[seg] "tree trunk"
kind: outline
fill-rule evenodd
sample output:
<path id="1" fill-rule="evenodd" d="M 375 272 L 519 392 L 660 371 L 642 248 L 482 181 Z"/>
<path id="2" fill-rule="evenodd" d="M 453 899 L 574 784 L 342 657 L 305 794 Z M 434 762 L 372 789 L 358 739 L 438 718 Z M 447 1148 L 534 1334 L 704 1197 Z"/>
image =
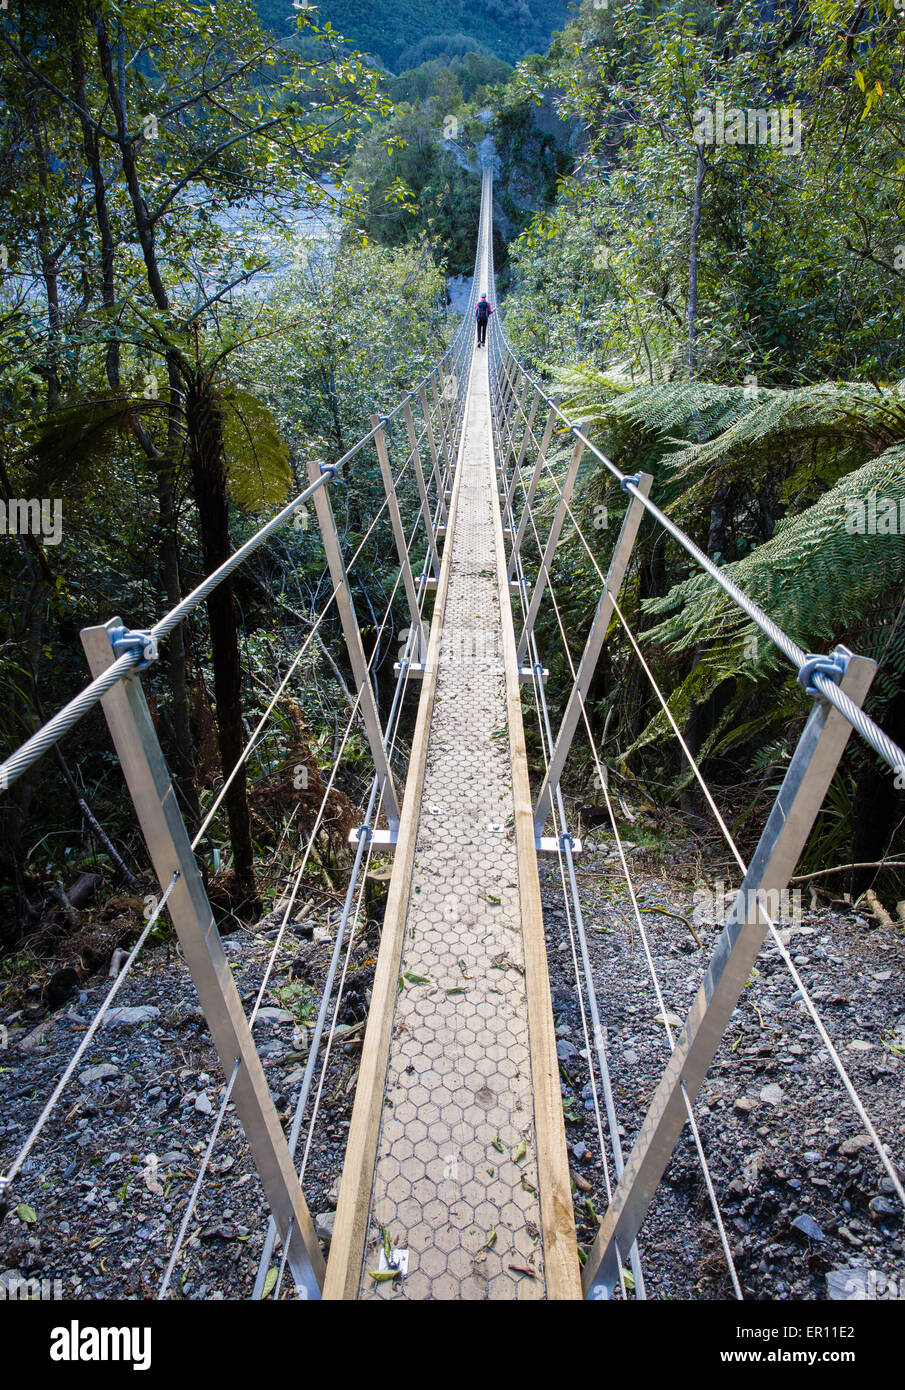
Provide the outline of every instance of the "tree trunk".
<path id="1" fill-rule="evenodd" d="M 697 145 L 697 159 L 689 252 L 688 332 L 688 363 L 689 377 L 693 379 L 696 375 L 697 365 L 696 324 L 698 302 L 698 247 L 702 198 L 702 188 L 706 167 L 702 145 Z"/>
<path id="2" fill-rule="evenodd" d="M 99 233 L 101 253 L 102 301 L 109 311 L 115 306 L 115 249 L 109 217 L 109 210 L 97 136 L 90 119 L 85 83 L 85 71 L 80 38 L 77 31 L 72 38 L 72 57 L 71 61 L 75 98 L 79 108 L 86 162 L 91 175 L 94 194 L 95 214 Z M 106 374 L 112 389 L 117 390 L 120 384 L 120 347 L 118 339 L 112 337 L 108 346 L 105 363 Z"/>
<path id="3" fill-rule="evenodd" d="M 186 400 L 186 417 L 191 465 L 205 568 L 208 574 L 225 562 L 231 554 L 228 508 L 223 457 L 221 413 L 206 381 L 197 378 L 189 388 Z M 206 601 L 211 637 L 219 747 L 224 780 L 240 761 L 244 747 L 241 667 L 232 579 L 227 579 L 213 591 Z M 243 901 L 241 910 L 249 915 L 259 910 L 254 871 L 254 857 L 246 789 L 245 765 L 243 761 L 225 797 L 237 884 Z"/>

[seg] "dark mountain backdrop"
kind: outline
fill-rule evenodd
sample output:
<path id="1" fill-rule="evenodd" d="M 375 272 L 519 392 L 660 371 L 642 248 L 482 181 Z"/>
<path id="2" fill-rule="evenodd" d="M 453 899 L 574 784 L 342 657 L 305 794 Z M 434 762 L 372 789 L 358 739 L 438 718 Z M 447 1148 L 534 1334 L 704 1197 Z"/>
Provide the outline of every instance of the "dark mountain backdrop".
<path id="1" fill-rule="evenodd" d="M 317 7 L 317 23 L 329 20 L 333 27 L 359 49 L 378 55 L 392 71 L 399 72 L 446 53 L 462 52 L 466 47 L 485 49 L 512 63 L 527 52 L 544 52 L 552 33 L 568 20 L 570 5 L 566 0 L 470 0 L 321 0 Z M 263 22 L 279 35 L 295 31 L 296 14 L 290 0 L 255 0 Z"/>

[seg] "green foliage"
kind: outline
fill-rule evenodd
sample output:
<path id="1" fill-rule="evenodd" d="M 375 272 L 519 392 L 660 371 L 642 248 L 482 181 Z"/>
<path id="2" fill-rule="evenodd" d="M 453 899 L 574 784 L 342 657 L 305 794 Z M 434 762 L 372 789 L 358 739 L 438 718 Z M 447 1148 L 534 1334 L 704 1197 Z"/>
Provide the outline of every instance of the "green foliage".
<path id="1" fill-rule="evenodd" d="M 514 342 L 539 361 L 591 362 L 654 383 L 688 374 L 693 326 L 697 372 L 710 381 L 733 384 L 754 376 L 762 386 L 812 383 L 828 378 L 890 380 L 901 371 L 903 252 L 902 139 L 905 128 L 900 18 L 858 10 L 859 44 L 843 41 L 840 5 L 811 6 L 806 13 L 779 12 L 765 32 L 758 5 L 739 3 L 718 12 L 643 4 L 597 10 L 588 1 L 543 58 L 522 63 L 518 84 L 526 101 L 540 101 L 556 91 L 559 111 L 582 122 L 585 152 L 575 173 L 563 181 L 553 210 L 543 211 L 512 253 L 516 290 L 507 317 Z M 799 106 L 802 126 L 800 153 L 767 144 L 705 144 L 698 243 L 692 249 L 691 232 L 698 154 L 695 137 L 699 110 L 715 111 L 717 101 L 744 110 Z M 884 90 L 869 105 L 864 98 L 872 77 Z M 692 259 L 697 270 L 697 301 L 690 303 Z"/>
<path id="2" fill-rule="evenodd" d="M 270 410 L 250 392 L 231 387 L 224 398 L 223 440 L 226 457 L 226 472 L 228 488 L 235 503 L 244 510 L 251 513 L 274 509 L 286 500 L 292 481 L 288 447 Z"/>
<path id="3" fill-rule="evenodd" d="M 726 573 L 806 651 L 825 651 L 841 641 L 868 653 L 894 632 L 890 605 L 905 588 L 905 552 L 898 524 L 899 506 L 905 499 L 905 444 L 899 444 L 844 477 L 809 508 L 779 523 L 772 537 L 745 558 L 726 567 Z M 711 736 L 713 744 L 762 681 L 791 680 L 786 659 L 708 575 L 695 575 L 674 586 L 665 597 L 649 600 L 645 610 L 661 620 L 644 634 L 647 643 L 662 645 L 670 655 L 695 650 L 699 659 L 669 700 L 679 722 L 728 679 L 737 682 L 736 696 Z M 905 682 L 905 632 L 885 648 L 887 693 Z M 895 526 L 886 533 L 868 532 L 866 507 L 871 494 L 895 508 Z M 638 741 L 637 747 L 669 732 L 665 716 L 658 715 Z M 719 745 L 723 748 L 750 739 L 753 729 L 744 723 Z M 883 699 L 874 694 L 874 714 L 882 718 Z"/>
<path id="4" fill-rule="evenodd" d="M 463 168 L 452 147 L 443 145 L 443 104 L 439 111 L 423 105 L 398 107 L 390 119 L 378 126 L 359 143 L 350 174 L 353 187 L 366 187 L 357 215 L 364 232 L 387 247 L 401 246 L 426 234 L 444 251 L 450 274 L 471 272 L 480 204 L 480 180 L 472 167 Z"/>
<path id="5" fill-rule="evenodd" d="M 435 57 L 459 55 L 471 49 L 490 51 L 511 62 L 530 51 L 539 51 L 546 45 L 553 30 L 566 21 L 568 14 L 568 0 L 476 0 L 466 7 L 457 0 L 385 0 L 379 5 L 369 0 L 318 0 L 316 20 L 329 25 L 360 49 L 377 55 L 397 73 Z M 278 33 L 287 33 L 292 26 L 290 0 L 255 0 L 263 22 Z"/>
<path id="6" fill-rule="evenodd" d="M 480 101 L 485 97 L 487 88 L 507 81 L 513 71 L 510 65 L 493 56 L 473 51 L 447 58 L 432 58 L 386 81 L 386 91 L 396 104 L 431 101 L 437 110 L 444 98 L 436 96 L 446 82 L 450 82 L 450 91 L 456 93 L 454 105 L 448 106 L 451 111 L 458 110 L 462 102 Z"/>

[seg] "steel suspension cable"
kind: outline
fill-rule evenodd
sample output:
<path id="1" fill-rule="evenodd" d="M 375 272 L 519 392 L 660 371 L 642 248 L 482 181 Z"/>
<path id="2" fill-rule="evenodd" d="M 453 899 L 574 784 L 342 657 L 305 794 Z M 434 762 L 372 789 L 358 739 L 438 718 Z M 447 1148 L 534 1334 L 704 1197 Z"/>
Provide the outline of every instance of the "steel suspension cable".
<path id="1" fill-rule="evenodd" d="M 548 402 L 551 408 L 568 427 L 571 434 L 603 464 L 626 492 L 637 500 L 775 645 L 800 673 L 808 660 L 808 654 L 722 570 L 649 498 L 640 491 L 631 477 L 623 474 L 562 411 L 551 397 Z M 823 696 L 842 713 L 870 746 L 897 772 L 905 772 L 905 753 L 831 678 L 819 670 L 812 673 L 812 683 Z M 512 359 L 518 361 L 504 336 L 505 345 Z M 527 379 L 539 390 L 539 384 L 522 369 Z"/>
<path id="2" fill-rule="evenodd" d="M 357 715 L 362 693 L 360 690 L 354 702 L 338 752 L 305 849 L 273 948 L 270 954 L 249 1021 L 249 1027 L 253 1028 L 278 954 L 281 948 L 291 914 L 343 755 Z M 197 1177 L 185 1211 L 178 1235 L 158 1293 L 158 1300 L 165 1296 L 188 1229 L 189 1222 L 200 1192 L 239 1069 L 238 1061 L 227 1085 Z M 376 643 L 367 667 L 369 671 L 379 649 L 379 639 L 386 625 L 402 576 L 401 570 L 388 600 Z"/>
<path id="3" fill-rule="evenodd" d="M 576 948 L 576 932 L 583 957 L 585 985 L 592 1017 L 595 1045 L 606 1107 L 617 1180 L 624 1166 L 604 1041 L 599 1015 L 577 892 L 574 897 L 575 921 L 566 881 L 565 855 L 568 851 L 569 837 L 561 795 L 553 809 L 554 829 L 557 822 L 561 825 L 561 834 L 557 836 L 557 856 L 567 923 L 597 1130 L 608 1204 L 612 1201 L 612 1187 L 601 1115 L 597 1081 L 591 1061 L 591 1042 Z M 549 771 L 548 742 L 551 756 L 553 745 L 537 644 L 532 632 L 530 641 L 534 659 L 531 667 L 535 701 L 535 709 L 545 773 Z M 637 1242 L 633 1242 L 629 1255 L 637 1298 L 645 1298 L 645 1288 Z M 519 582 L 518 593 L 523 622 L 528 619 L 524 585 Z M 619 1258 L 620 1281 L 623 1297 L 627 1297 L 625 1271 Z M 521 557 L 516 557 L 516 572 L 520 581 L 523 576 Z M 514 519 L 507 495 L 506 511 L 513 530 Z"/>
<path id="4" fill-rule="evenodd" d="M 659 980 L 647 940 L 646 931 L 638 913 L 636 896 L 612 811 L 608 790 L 604 781 L 582 695 L 579 690 L 579 702 L 596 766 L 610 814 L 614 834 L 619 851 L 631 900 L 638 920 L 648 966 L 664 1019 L 669 1050 L 674 1051 L 675 1047 Z M 725 1226 L 693 1108 L 683 1083 L 683 1096 L 704 1179 L 734 1290 L 740 1301 L 743 1296 Z M 548 574 L 548 588 L 573 682 L 573 687 L 577 689 L 577 676 L 551 578 Z M 529 509 L 529 517 L 538 546 L 539 542 L 533 516 Z M 557 785 L 557 797 L 562 808 L 561 788 Z"/>
<path id="5" fill-rule="evenodd" d="M 738 1299 L 743 1297 L 717 1196 L 713 1185 L 705 1152 L 692 1108 L 683 1087 L 683 1094 L 689 1119 L 694 1137 L 705 1183 L 714 1213 L 720 1238 L 733 1286 Z M 552 581 L 552 576 L 547 572 L 548 587 L 557 623 L 574 685 L 577 689 L 577 677 L 563 622 Z M 586 962 L 588 986 L 593 1002 L 593 1009 L 596 1014 L 596 998 L 590 971 L 590 965 L 585 937 L 583 941 L 583 954 Z M 579 700 L 592 750 L 597 761 L 592 735 L 584 706 L 583 698 L 579 691 Z M 529 507 L 528 516 L 538 549 L 543 554 L 533 513 Z M 660 988 L 652 958 L 648 952 L 648 964 L 659 998 Z M 555 801 L 559 804 L 560 816 L 565 823 L 565 812 L 560 788 L 557 784 Z M 547 724 L 552 756 L 553 738 L 547 715 Z M 567 849 L 571 873 L 574 878 L 574 867 L 571 861 L 571 849 Z M 668 1042 L 670 1050 L 674 1050 L 674 1045 L 667 1025 Z M 633 887 L 629 881 L 629 890 L 633 904 L 635 901 Z M 536 643 L 532 632 L 529 637 L 536 653 Z M 545 716 L 547 712 L 545 692 L 542 697 Z M 614 1162 L 618 1140 L 614 1134 Z M 540 665 L 539 660 L 535 660 L 535 669 Z M 622 1164 L 621 1148 L 618 1162 Z M 605 1063 L 605 1058 L 601 1065 L 601 1071 Z M 665 1020 L 665 1005 L 663 1005 L 664 1015 Z M 625 869 L 627 874 L 627 863 Z"/>
<path id="6" fill-rule="evenodd" d="M 758 908 L 767 924 L 773 940 L 803 1000 L 860 1120 L 863 1124 L 904 1208 L 905 1204 L 905 1188 L 886 1151 L 810 995 L 764 905 L 758 901 Z M 624 617 L 618 604 L 614 599 L 614 609 L 673 729 L 698 783 L 734 858 L 743 876 L 747 873 L 747 866 L 698 766 L 650 669 L 631 630 Z"/>

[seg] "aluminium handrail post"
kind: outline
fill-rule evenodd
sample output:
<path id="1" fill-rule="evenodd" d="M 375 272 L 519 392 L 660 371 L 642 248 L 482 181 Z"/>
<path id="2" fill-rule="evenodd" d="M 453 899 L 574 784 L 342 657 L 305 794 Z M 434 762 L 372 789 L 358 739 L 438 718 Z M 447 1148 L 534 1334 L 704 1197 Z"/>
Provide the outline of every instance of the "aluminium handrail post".
<path id="1" fill-rule="evenodd" d="M 341 550 L 331 502 L 326 487 L 315 493 L 315 506 L 323 543 L 340 616 L 372 759 L 383 790 L 384 807 L 392 835 L 398 831 L 400 810 L 394 782 L 383 739 L 383 733 Z M 311 482 L 320 474 L 321 464 L 310 459 L 307 466 Z"/>
<path id="2" fill-rule="evenodd" d="M 520 370 L 518 382 L 513 405 L 513 417 L 512 428 L 506 449 L 501 471 L 508 486 L 508 475 L 510 454 L 514 455 L 515 451 L 519 420 L 525 416 L 525 405 L 531 385 L 526 374 Z"/>
<path id="3" fill-rule="evenodd" d="M 459 380 L 458 363 L 454 360 L 450 372 L 444 372 L 444 362 L 438 363 L 438 376 L 440 384 L 438 403 L 439 415 L 444 435 L 454 445 L 460 384 Z"/>
<path id="4" fill-rule="evenodd" d="M 530 635 L 534 627 L 549 577 L 554 554 L 559 542 L 585 446 L 581 439 L 576 439 L 568 470 L 560 491 L 559 499 L 545 548 L 524 626 L 517 650 L 517 665 L 522 667 Z"/>
<path id="5" fill-rule="evenodd" d="M 445 483 L 440 467 L 438 451 L 427 400 L 426 388 L 423 384 L 420 389 L 419 397 L 424 421 L 432 464 L 430 481 L 435 484 L 441 512 L 442 524 L 446 526 L 448 519 L 445 495 Z"/>
<path id="6" fill-rule="evenodd" d="M 444 490 L 448 490 L 451 486 L 453 467 L 452 443 L 449 437 L 447 426 L 443 411 L 440 394 L 438 393 L 436 378 L 431 378 L 431 392 L 434 404 L 435 416 L 439 423 L 439 436 L 444 464 Z M 458 379 L 456 379 L 456 388 L 458 391 Z"/>
<path id="7" fill-rule="evenodd" d="M 405 393 L 402 402 L 404 419 L 413 459 L 416 482 L 419 496 L 420 512 L 426 535 L 435 579 L 439 579 L 440 563 L 424 475 L 420 451 L 409 398 Z"/>
<path id="8" fill-rule="evenodd" d="M 614 602 L 620 591 L 644 513 L 644 505 L 638 497 L 631 496 L 629 506 L 623 520 L 583 653 L 536 803 L 534 815 L 536 836 L 540 836 L 552 806 L 552 793 L 559 785 L 585 700 L 595 671 L 614 610 Z M 652 474 L 640 473 L 636 480 L 637 490 L 648 496 L 653 480 Z"/>
<path id="9" fill-rule="evenodd" d="M 609 1298 L 619 1278 L 617 1249 L 625 1250 L 636 1239 L 687 1118 L 686 1102 L 693 1105 L 770 927 L 764 908 L 776 902 L 789 883 L 853 728 L 850 722 L 822 697 L 816 699 L 710 962 L 625 1165 L 625 1169 L 602 1220 L 583 1273 L 584 1296 L 593 1300 Z M 876 663 L 837 647 L 835 655 L 846 664 L 840 687 L 858 708 L 862 705 L 876 670 Z"/>
<path id="10" fill-rule="evenodd" d="M 375 444 L 395 542 L 408 605 L 416 662 L 425 661 L 426 648 L 417 592 L 406 543 L 406 539 L 393 480 L 387 448 L 385 429 L 381 426 L 375 434 Z M 375 415 L 371 417 L 371 425 L 380 424 L 381 416 Z"/>
<path id="11" fill-rule="evenodd" d="M 505 454 L 508 450 L 508 437 L 511 432 L 508 427 L 510 426 L 514 405 L 520 386 L 521 372 L 519 368 L 514 375 L 506 373 L 502 398 L 502 411 L 503 421 L 507 428 L 507 440 L 504 446 L 504 454 L 499 466 L 502 472 Z"/>
<path id="12" fill-rule="evenodd" d="M 517 392 L 516 378 L 515 380 L 503 364 L 504 380 L 501 388 L 500 401 L 501 418 L 502 422 L 501 441 L 504 451 L 503 457 L 507 454 L 512 433 L 513 407 Z M 501 457 L 500 468 L 502 472 L 502 459 Z"/>
<path id="13" fill-rule="evenodd" d="M 511 413 L 507 420 L 507 440 L 505 450 L 505 465 L 502 470 L 502 496 L 506 497 L 515 484 L 518 474 L 517 468 L 513 467 L 511 482 L 509 476 L 509 455 L 515 455 L 520 419 L 526 419 L 525 404 L 533 384 L 520 366 L 518 365 L 515 378 L 516 385 L 511 398 Z M 521 452 L 522 458 L 527 444 L 527 425 L 522 435 Z"/>
<path id="14" fill-rule="evenodd" d="M 497 472 L 496 482 L 497 490 L 501 498 L 505 497 L 508 484 L 506 475 L 505 462 L 511 446 L 513 423 L 510 407 L 515 393 L 513 388 L 507 392 L 507 388 L 513 387 L 505 366 L 503 365 L 504 381 L 499 384 L 499 400 L 498 447 L 496 464 Z"/>
<path id="15" fill-rule="evenodd" d="M 534 501 L 541 473 L 546 460 L 546 456 L 551 442 L 556 420 L 556 412 L 551 403 L 546 425 L 522 509 L 506 575 L 510 583 L 514 580 L 517 565 Z"/>
<path id="16" fill-rule="evenodd" d="M 512 508 L 517 484 L 521 471 L 527 449 L 529 437 L 533 437 L 535 420 L 539 404 L 543 397 L 539 387 L 535 387 L 530 409 L 518 454 L 516 458 L 506 500 L 508 509 Z"/>
<path id="17" fill-rule="evenodd" d="M 101 703 L 161 891 L 177 877 L 166 903 L 226 1078 L 236 1072 L 232 1098 L 249 1143 L 274 1220 L 287 1247 L 287 1261 L 302 1297 L 319 1301 L 325 1272 L 324 1260 L 265 1075 L 220 938 L 200 872 L 178 804 L 137 670 L 102 696 Z M 117 617 L 105 625 L 83 629 L 80 636 L 92 674 L 97 677 L 114 663 L 111 633 L 123 625 Z"/>

